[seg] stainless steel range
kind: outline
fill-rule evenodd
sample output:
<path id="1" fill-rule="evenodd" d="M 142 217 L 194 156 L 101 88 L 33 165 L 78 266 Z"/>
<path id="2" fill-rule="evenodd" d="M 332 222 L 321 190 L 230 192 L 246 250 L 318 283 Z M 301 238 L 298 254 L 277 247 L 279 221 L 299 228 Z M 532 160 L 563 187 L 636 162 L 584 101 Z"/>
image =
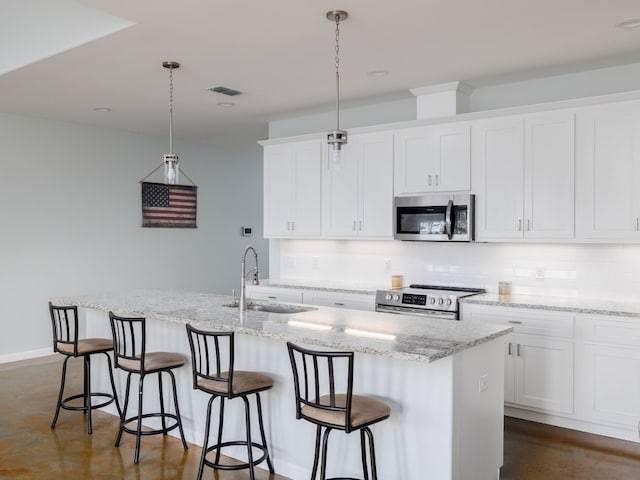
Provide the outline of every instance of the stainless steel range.
<path id="1" fill-rule="evenodd" d="M 486 292 L 484 289 L 457 287 L 412 284 L 402 289 L 380 290 L 376 291 L 376 311 L 381 312 L 434 317 L 452 320 L 459 320 L 459 299 L 465 297 Z"/>

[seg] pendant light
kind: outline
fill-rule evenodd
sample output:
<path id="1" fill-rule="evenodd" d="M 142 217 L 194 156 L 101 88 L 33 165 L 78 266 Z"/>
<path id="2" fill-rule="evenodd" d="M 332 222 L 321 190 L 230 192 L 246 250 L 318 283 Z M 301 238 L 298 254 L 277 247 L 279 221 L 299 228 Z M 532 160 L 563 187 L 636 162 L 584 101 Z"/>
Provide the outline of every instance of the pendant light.
<path id="1" fill-rule="evenodd" d="M 174 61 L 166 61 L 162 63 L 163 67 L 169 69 L 169 153 L 164 155 L 164 184 L 179 184 L 179 156 L 173 152 L 173 79 L 173 70 L 179 68 L 180 64 Z"/>
<path id="2" fill-rule="evenodd" d="M 336 129 L 328 132 L 327 137 L 327 142 L 330 148 L 330 153 L 332 162 L 332 168 L 337 171 L 341 169 L 342 165 L 342 145 L 347 144 L 347 132 L 340 129 L 340 88 L 339 65 L 339 28 L 340 22 L 348 18 L 348 12 L 340 10 L 332 10 L 326 13 L 326 18 L 335 23 L 336 27 L 335 34 L 335 64 L 336 86 Z"/>

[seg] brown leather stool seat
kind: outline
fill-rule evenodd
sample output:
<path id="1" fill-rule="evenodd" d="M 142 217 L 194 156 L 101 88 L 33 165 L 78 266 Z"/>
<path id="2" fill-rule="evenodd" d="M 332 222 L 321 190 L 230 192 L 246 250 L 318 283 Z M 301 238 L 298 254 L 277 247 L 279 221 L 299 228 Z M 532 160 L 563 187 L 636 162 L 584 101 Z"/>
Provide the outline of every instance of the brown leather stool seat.
<path id="1" fill-rule="evenodd" d="M 368 439 L 370 464 L 372 479 L 377 480 L 374 440 L 369 426 L 386 419 L 390 416 L 390 406 L 374 398 L 353 394 L 354 352 L 319 351 L 306 349 L 289 342 L 287 344 L 293 374 L 296 403 L 296 418 L 306 420 L 316 425 L 316 445 L 311 480 L 316 479 L 317 469 L 320 462 L 320 480 L 326 480 L 327 446 L 330 432 L 335 429 L 349 433 L 360 430 L 362 466 L 365 480 L 369 480 L 366 443 Z M 340 385 L 336 380 L 336 373 L 341 367 L 345 369 L 344 382 Z M 342 391 L 346 393 L 335 393 Z"/>
<path id="2" fill-rule="evenodd" d="M 250 480 L 255 480 L 254 466 L 266 460 L 270 472 L 275 473 L 270 458 L 264 430 L 260 392 L 273 388 L 274 380 L 264 373 L 238 370 L 234 370 L 234 335 L 233 331 L 217 332 L 196 329 L 190 325 L 186 326 L 191 351 L 193 382 L 193 387 L 211 395 L 208 405 L 201 459 L 197 479 L 202 478 L 205 465 L 215 469 L 226 470 L 249 469 Z M 222 441 L 225 399 L 233 399 L 241 397 L 245 405 L 245 418 L 246 440 L 230 441 Z M 231 446 L 245 446 L 247 450 L 247 461 L 239 464 L 221 463 L 220 455 L 223 449 Z M 209 446 L 209 436 L 213 401 L 220 397 L 220 410 L 217 441 L 214 445 Z M 251 433 L 250 410 L 249 398 L 255 394 L 261 443 L 253 442 Z M 253 459 L 253 448 L 263 452 L 259 458 Z M 208 454 L 215 451 L 215 459 L 207 458 Z"/>
<path id="3" fill-rule="evenodd" d="M 92 410 L 106 406 L 115 402 L 119 414 L 120 409 L 117 397 L 109 352 L 113 351 L 113 343 L 111 339 L 97 338 L 78 339 L 78 317 L 77 306 L 57 306 L 49 302 L 49 308 L 53 331 L 53 351 L 65 355 L 62 371 L 60 389 L 55 414 L 50 428 L 54 430 L 59 416 L 60 409 L 83 411 L 87 418 L 87 433 L 92 434 Z M 91 392 L 91 356 L 96 354 L 104 354 L 107 359 L 107 365 L 112 391 L 109 393 Z M 84 385 L 83 392 L 63 398 L 66 379 L 67 363 L 69 359 L 83 357 L 83 369 Z M 95 404 L 91 401 L 97 397 L 103 399 Z M 78 405 L 74 401 L 82 398 L 82 405 Z"/>
<path id="4" fill-rule="evenodd" d="M 134 463 L 139 463 L 141 435 L 165 434 L 178 427 L 184 450 L 189 450 L 185 438 L 179 408 L 175 378 L 172 370 L 185 364 L 186 358 L 178 353 L 168 352 L 146 352 L 146 320 L 142 317 L 122 317 L 109 312 L 113 340 L 115 367 L 127 372 L 125 397 L 120 419 L 120 428 L 116 439 L 115 446 L 119 446 L 123 432 L 130 433 L 136 436 Z M 160 412 L 143 413 L 143 387 L 146 376 L 152 374 L 158 374 L 158 383 Z M 127 412 L 132 374 L 139 374 L 138 403 L 137 414 L 127 418 Z M 162 376 L 163 372 L 167 374 L 171 380 L 175 413 L 165 412 Z M 160 419 L 162 427 L 142 429 L 143 419 Z M 135 428 L 127 426 L 135 421 Z"/>

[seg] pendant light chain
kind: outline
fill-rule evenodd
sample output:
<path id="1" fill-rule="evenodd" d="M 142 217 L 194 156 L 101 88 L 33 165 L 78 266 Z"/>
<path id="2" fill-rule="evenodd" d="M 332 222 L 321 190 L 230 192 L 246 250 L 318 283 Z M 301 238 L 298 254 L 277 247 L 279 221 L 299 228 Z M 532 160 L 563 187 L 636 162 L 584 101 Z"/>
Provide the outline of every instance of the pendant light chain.
<path id="1" fill-rule="evenodd" d="M 336 82 L 336 130 L 340 130 L 340 117 L 339 113 L 340 107 L 340 88 L 339 65 L 340 60 L 339 53 L 339 33 L 340 15 L 336 13 L 335 18 L 336 25 L 335 36 L 336 45 L 335 48 L 335 60 Z"/>

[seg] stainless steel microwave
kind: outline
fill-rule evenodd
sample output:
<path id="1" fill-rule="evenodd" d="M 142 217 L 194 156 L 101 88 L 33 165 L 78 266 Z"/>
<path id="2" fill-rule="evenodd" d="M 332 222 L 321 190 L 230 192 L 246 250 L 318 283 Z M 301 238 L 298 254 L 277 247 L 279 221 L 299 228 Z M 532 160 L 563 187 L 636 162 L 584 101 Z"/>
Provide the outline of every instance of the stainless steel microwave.
<path id="1" fill-rule="evenodd" d="M 424 241 L 451 241 L 468 242 L 474 240 L 474 219 L 475 199 L 473 194 L 434 194 L 429 195 L 402 197 L 395 197 L 394 204 L 394 238 L 401 240 Z"/>

